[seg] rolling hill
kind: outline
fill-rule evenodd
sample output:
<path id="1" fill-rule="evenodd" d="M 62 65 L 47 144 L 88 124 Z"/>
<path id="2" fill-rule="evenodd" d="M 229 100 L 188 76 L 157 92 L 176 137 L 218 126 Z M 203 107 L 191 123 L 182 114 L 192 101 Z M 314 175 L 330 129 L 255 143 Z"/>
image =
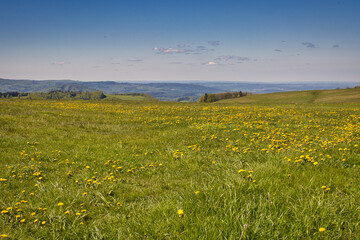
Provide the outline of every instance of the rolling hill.
<path id="1" fill-rule="evenodd" d="M 216 103 L 238 103 L 271 104 L 291 104 L 314 103 L 360 103 L 360 87 L 356 87 L 354 88 L 341 89 L 327 90 L 314 90 L 302 91 L 282 92 L 262 94 L 254 94 L 239 98 L 233 99 L 228 99 L 219 101 Z"/>

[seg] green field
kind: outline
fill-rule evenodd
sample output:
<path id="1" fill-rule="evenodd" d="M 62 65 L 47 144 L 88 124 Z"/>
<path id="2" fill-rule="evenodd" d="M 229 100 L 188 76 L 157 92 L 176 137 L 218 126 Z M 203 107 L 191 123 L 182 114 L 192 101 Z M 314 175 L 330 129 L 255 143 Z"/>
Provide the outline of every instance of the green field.
<path id="1" fill-rule="evenodd" d="M 267 105 L 230 103 L 222 104 L 175 103 L 138 101 L 30 100 L 0 99 L 0 235 L 7 239 L 360 239 L 360 104 L 320 104 L 307 95 L 309 104 L 271 104 L 264 100 Z M 235 100 L 239 102 L 256 97 L 251 96 Z"/>
<path id="2" fill-rule="evenodd" d="M 225 103 L 232 103 L 271 104 L 289 104 L 328 103 L 360 103 L 360 87 L 355 88 L 342 89 L 326 90 L 316 90 L 300 91 L 286 92 L 282 92 L 263 94 L 254 94 L 239 98 L 222 100 L 218 102 Z"/>

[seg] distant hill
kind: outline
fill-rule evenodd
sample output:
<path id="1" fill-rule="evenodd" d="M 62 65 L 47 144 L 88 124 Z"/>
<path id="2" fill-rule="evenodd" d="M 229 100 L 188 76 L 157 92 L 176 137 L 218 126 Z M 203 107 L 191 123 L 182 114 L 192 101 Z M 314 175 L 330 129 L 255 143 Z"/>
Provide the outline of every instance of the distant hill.
<path id="1" fill-rule="evenodd" d="M 255 94 L 246 96 L 241 98 L 221 100 L 216 103 L 241 103 L 252 104 L 250 103 L 259 104 L 292 104 L 315 103 L 360 103 L 360 87 L 356 87 L 354 88 L 343 89 L 325 90 L 315 90 L 301 91 L 283 92 L 263 94 Z"/>
<path id="2" fill-rule="evenodd" d="M 67 80 L 43 80 L 39 81 L 33 80 L 20 80 L 0 79 L 0 92 L 37 92 L 60 91 L 92 92 L 97 91 L 101 91 L 106 94 L 135 93 L 147 94 L 160 100 L 171 101 L 196 101 L 206 93 L 211 93 L 232 92 L 239 91 L 251 93 L 267 93 L 306 90 L 315 90 L 353 87 L 360 84 L 353 82 L 328 82 L 278 83 L 242 82 L 233 82 L 219 81 L 215 82 L 203 81 L 183 81 L 182 83 L 170 82 L 158 82 L 154 83 L 142 82 L 133 83 L 109 81 L 102 81 L 90 82 Z"/>
<path id="3" fill-rule="evenodd" d="M 97 82 L 86 82 L 67 80 L 44 80 L 40 81 L 30 80 L 22 80 L 0 79 L 0 92 L 44 92 L 60 90 L 63 91 L 71 91 L 88 92 L 101 91 L 107 94 L 130 93 L 138 93 L 147 94 L 160 100 L 181 101 L 196 101 L 201 96 L 208 92 L 215 93 L 220 92 L 224 92 L 224 90 L 216 88 L 203 86 L 196 84 L 168 83 L 123 83 L 111 81 Z"/>

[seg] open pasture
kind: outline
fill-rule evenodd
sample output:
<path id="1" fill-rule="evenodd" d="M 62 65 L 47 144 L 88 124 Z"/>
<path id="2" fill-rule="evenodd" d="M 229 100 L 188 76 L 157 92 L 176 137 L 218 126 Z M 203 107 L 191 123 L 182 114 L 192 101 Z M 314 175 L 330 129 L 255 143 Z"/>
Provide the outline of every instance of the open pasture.
<path id="1" fill-rule="evenodd" d="M 96 101 L 0 100 L 0 236 L 9 239 L 360 239 L 360 105 L 253 105 L 146 102 Z"/>

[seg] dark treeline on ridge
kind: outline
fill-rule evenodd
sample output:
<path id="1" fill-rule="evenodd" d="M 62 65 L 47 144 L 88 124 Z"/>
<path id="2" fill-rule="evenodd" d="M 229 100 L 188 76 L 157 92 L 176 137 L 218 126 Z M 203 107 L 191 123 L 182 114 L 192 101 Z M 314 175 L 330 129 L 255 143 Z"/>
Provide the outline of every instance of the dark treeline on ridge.
<path id="1" fill-rule="evenodd" d="M 101 99 L 106 98 L 105 94 L 101 91 L 91 92 L 84 92 L 64 91 L 51 91 L 47 92 L 37 92 L 33 93 L 11 92 L 7 92 L 1 93 L 0 91 L 0 98 L 19 98 L 38 99 L 76 99 L 93 100 L 97 100 Z"/>
<path id="2" fill-rule="evenodd" d="M 226 92 L 222 93 L 210 94 L 205 93 L 205 95 L 201 97 L 200 96 L 199 102 L 214 102 L 225 99 L 239 98 L 242 97 L 246 96 L 250 93 L 240 91 L 238 92 Z"/>

